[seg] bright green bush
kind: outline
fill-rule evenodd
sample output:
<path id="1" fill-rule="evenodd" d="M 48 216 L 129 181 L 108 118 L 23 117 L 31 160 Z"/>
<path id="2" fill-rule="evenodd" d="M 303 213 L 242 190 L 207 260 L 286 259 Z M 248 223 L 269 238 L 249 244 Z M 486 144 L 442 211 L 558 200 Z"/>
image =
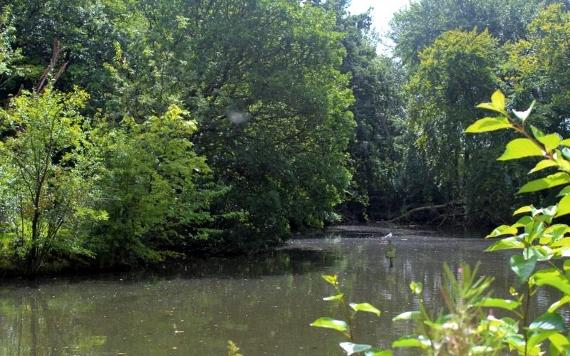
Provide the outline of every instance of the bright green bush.
<path id="1" fill-rule="evenodd" d="M 99 262 L 105 265 L 122 264 L 132 264 L 142 261 L 158 261 L 174 250 L 181 250 L 187 240 L 207 237 L 206 230 L 197 228 L 210 222 L 209 204 L 217 193 L 207 185 L 210 170 L 203 157 L 196 154 L 190 139 L 197 129 L 196 122 L 188 118 L 188 113 L 173 105 L 163 116 L 154 116 L 140 124 L 128 117 L 115 127 L 105 122 L 100 123 L 92 133 L 91 137 L 102 171 L 95 187 L 100 192 L 101 198 L 97 203 L 98 208 L 107 212 L 109 218 L 90 227 L 89 233 L 92 237 L 87 245 L 97 253 Z"/>
<path id="2" fill-rule="evenodd" d="M 2 223 L 0 247 L 13 263 L 23 267 L 30 273 L 35 273 L 51 261 L 84 256 L 93 257 L 93 251 L 85 248 L 85 237 L 77 228 L 87 221 L 100 221 L 107 217 L 104 211 L 95 208 L 96 193 L 93 189 L 97 177 L 92 168 L 98 164 L 92 159 L 92 146 L 88 141 L 82 125 L 87 125 L 86 119 L 79 113 L 89 96 L 85 92 L 78 90 L 68 94 L 48 90 L 41 94 L 24 93 L 13 100 L 7 109 L 0 112 L 0 126 L 5 137 L 0 143 L 0 217 Z"/>

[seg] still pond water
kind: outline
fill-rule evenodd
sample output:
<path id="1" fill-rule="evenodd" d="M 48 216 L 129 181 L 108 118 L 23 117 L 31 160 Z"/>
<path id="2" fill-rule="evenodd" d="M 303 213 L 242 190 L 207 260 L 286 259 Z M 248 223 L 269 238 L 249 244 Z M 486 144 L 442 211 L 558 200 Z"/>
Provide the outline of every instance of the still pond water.
<path id="1" fill-rule="evenodd" d="M 107 275 L 89 278 L 50 279 L 31 284 L 8 282 L 0 283 L 0 355 L 225 355 L 227 340 L 237 342 L 245 356 L 267 355 L 342 355 L 337 345 L 341 338 L 332 331 L 311 328 L 308 324 L 320 316 L 340 316 L 335 310 L 320 298 L 330 294 L 330 289 L 321 278 L 321 274 L 338 274 L 351 300 L 357 302 L 368 301 L 384 311 L 380 319 L 370 314 L 361 316 L 354 332 L 359 341 L 387 347 L 395 339 L 412 331 L 406 322 L 392 323 L 391 318 L 400 313 L 417 307 L 416 300 L 410 295 L 408 286 L 411 281 L 424 282 L 427 303 L 438 305 L 442 277 L 442 262 L 447 261 L 454 270 L 462 260 L 471 263 L 482 262 L 480 273 L 497 276 L 494 285 L 497 290 L 507 290 L 514 280 L 507 266 L 508 255 L 482 252 L 489 242 L 480 239 L 452 238 L 428 232 L 396 230 L 393 239 L 398 254 L 391 270 L 383 252 L 385 247 L 377 238 L 384 231 L 362 230 L 358 233 L 342 231 L 331 232 L 325 238 L 293 240 L 287 247 L 268 256 L 246 259 L 219 259 L 191 264 L 177 271 L 160 274 L 145 274 Z M 544 291 L 539 295 L 537 309 L 545 309 L 550 298 Z"/>

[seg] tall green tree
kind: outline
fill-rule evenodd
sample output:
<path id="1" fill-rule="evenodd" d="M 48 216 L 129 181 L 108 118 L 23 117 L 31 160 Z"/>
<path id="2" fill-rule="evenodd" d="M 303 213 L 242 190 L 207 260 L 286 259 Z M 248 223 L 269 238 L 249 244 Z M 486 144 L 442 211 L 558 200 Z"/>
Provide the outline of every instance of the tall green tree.
<path id="1" fill-rule="evenodd" d="M 13 33 L 14 39 L 12 46 L 18 49 L 25 58 L 20 75 L 0 88 L 0 96 L 4 98 L 19 91 L 22 87 L 27 90 L 40 89 L 53 81 L 58 90 L 71 91 L 76 84 L 90 92 L 89 109 L 93 111 L 103 106 L 103 100 L 111 82 L 109 74 L 104 67 L 104 63 L 111 62 L 115 56 L 114 43 L 123 39 L 115 26 L 121 15 L 113 11 L 111 5 L 119 1 L 85 0 L 75 1 L 53 0 L 9 1 L 3 0 L 0 4 L 0 8 L 10 11 L 10 15 L 14 29 Z"/>
<path id="2" fill-rule="evenodd" d="M 474 105 L 483 100 L 488 92 L 502 84 L 497 64 L 500 53 L 497 40 L 487 31 L 475 32 L 450 31 L 443 34 L 429 47 L 420 53 L 418 69 L 410 79 L 406 91 L 408 102 L 409 125 L 415 136 L 415 147 L 410 149 L 420 150 L 422 159 L 425 164 L 423 169 L 430 171 L 438 193 L 431 196 L 432 202 L 457 202 L 464 206 L 469 217 L 479 222 L 498 216 L 507 208 L 496 203 L 505 201 L 495 194 L 494 182 L 505 179 L 505 173 L 497 163 L 490 162 L 480 155 L 483 147 L 496 147 L 501 138 L 478 140 L 466 136 L 463 132 L 471 120 L 478 112 Z M 410 170 L 404 174 L 413 175 Z"/>
<path id="3" fill-rule="evenodd" d="M 218 183 L 232 187 L 230 193 L 214 205 L 222 212 L 242 212 L 242 221 L 233 229 L 262 237 L 259 242 L 263 245 L 265 239 L 276 240 L 288 235 L 292 229 L 319 226 L 334 216 L 334 207 L 341 202 L 350 179 L 345 152 L 354 123 L 348 108 L 354 98 L 347 87 L 348 76 L 339 71 L 345 51 L 340 43 L 343 35 L 335 30 L 335 13 L 317 6 L 281 0 L 252 2 L 230 1 L 195 2 L 191 1 L 148 2 L 142 1 L 133 4 L 133 16 L 140 17 L 140 36 L 133 42 L 119 49 L 120 55 L 112 66 L 121 83 L 114 99 L 119 108 L 127 108 L 123 103 L 132 102 L 128 112 L 136 117 L 157 111 L 173 102 L 191 110 L 197 117 L 200 129 L 194 140 L 198 150 L 206 156 Z"/>
<path id="4" fill-rule="evenodd" d="M 85 92 L 78 91 L 68 94 L 47 90 L 42 94 L 24 93 L 13 100 L 8 108 L 0 113 L 0 123 L 9 134 L 0 143 L 0 191 L 2 212 L 6 219 L 4 231 L 10 242 L 9 247 L 16 264 L 24 265 L 29 273 L 35 273 L 48 263 L 73 257 L 92 256 L 92 252 L 84 247 L 84 237 L 78 229 L 84 221 L 106 219 L 106 214 L 96 209 L 93 203 L 96 195 L 92 188 L 96 177 L 89 144 L 82 127 L 87 120 L 78 113 L 83 108 L 88 97 Z"/>
<path id="5" fill-rule="evenodd" d="M 205 229 L 212 220 L 209 210 L 211 202 L 220 191 L 209 182 L 211 171 L 205 161 L 205 157 L 196 154 L 191 139 L 197 128 L 196 122 L 188 117 L 188 113 L 174 105 L 162 115 L 150 117 L 142 123 L 137 123 L 131 118 L 126 118 L 117 126 L 110 125 L 105 121 L 99 122 L 89 137 L 94 147 L 92 154 L 102 166 L 94 189 L 100 193 L 100 198 L 95 205 L 98 209 L 106 212 L 108 219 L 85 227 L 90 238 L 86 244 L 96 255 L 99 264 L 106 266 L 121 264 L 133 265 L 142 262 L 155 262 L 177 253 L 186 252 L 184 246 L 193 240 L 207 238 L 209 231 Z"/>
<path id="6" fill-rule="evenodd" d="M 561 4 L 550 6 L 539 13 L 529 25 L 529 34 L 527 38 L 507 46 L 508 60 L 505 64 L 506 78 L 514 93 L 515 105 L 523 105 L 534 100 L 541 104 L 537 106 L 535 124 L 545 130 L 567 133 L 569 129 L 564 121 L 570 114 L 570 72 L 568 68 L 570 49 L 570 12 L 565 10 Z"/>
<path id="7" fill-rule="evenodd" d="M 500 43 L 504 43 L 525 38 L 527 33 L 527 26 L 536 15 L 539 9 L 551 3 L 563 3 L 567 6 L 567 0 L 509 0 L 505 1 L 491 0 L 415 0 L 407 7 L 395 14 L 392 20 L 390 37 L 396 43 L 395 52 L 405 63 L 414 65 L 419 63 L 419 53 L 433 43 L 442 33 L 452 30 L 461 30 L 470 31 L 475 29 L 479 31 L 488 30 Z"/>

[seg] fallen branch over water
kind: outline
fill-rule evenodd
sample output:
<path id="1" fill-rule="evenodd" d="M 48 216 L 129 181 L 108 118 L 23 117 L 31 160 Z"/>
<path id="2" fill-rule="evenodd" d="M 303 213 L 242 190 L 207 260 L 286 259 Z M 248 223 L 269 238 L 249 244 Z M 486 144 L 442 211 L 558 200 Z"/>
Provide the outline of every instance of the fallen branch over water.
<path id="1" fill-rule="evenodd" d="M 388 222 L 392 223 L 410 218 L 413 215 L 419 212 L 426 211 L 432 211 L 436 212 L 439 216 L 445 220 L 450 216 L 454 216 L 463 215 L 463 212 L 458 212 L 457 210 L 462 208 L 459 202 L 455 201 L 442 204 L 436 204 L 418 207 L 409 210 L 403 214 L 397 217 L 387 221 Z M 446 214 L 441 213 L 437 210 L 446 209 L 456 206 L 457 209 Z"/>

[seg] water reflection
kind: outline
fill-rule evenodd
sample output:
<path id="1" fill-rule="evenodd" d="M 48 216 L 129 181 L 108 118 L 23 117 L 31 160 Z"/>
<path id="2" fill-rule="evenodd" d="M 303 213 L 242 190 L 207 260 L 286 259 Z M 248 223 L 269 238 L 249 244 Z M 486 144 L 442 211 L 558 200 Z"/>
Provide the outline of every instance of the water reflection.
<path id="1" fill-rule="evenodd" d="M 122 353 L 130 355 L 224 355 L 227 339 L 234 340 L 246 355 L 341 355 L 335 343 L 341 340 L 335 333 L 309 328 L 308 324 L 319 316 L 335 316 L 337 311 L 320 299 L 331 292 L 319 276 L 324 273 L 338 273 L 354 302 L 368 301 L 378 306 L 384 312 L 380 320 L 371 315 L 363 315 L 356 327 L 355 332 L 359 340 L 386 346 L 393 340 L 411 331 L 409 325 L 391 323 L 391 318 L 401 312 L 417 307 L 416 301 L 408 291 L 408 283 L 413 280 L 424 282 L 427 303 L 437 305 L 442 281 L 441 264 L 446 260 L 454 270 L 462 260 L 471 263 L 482 260 L 481 273 L 496 275 L 495 288 L 504 291 L 515 282 L 507 266 L 508 256 L 500 254 L 485 254 L 481 252 L 488 242 L 479 240 L 438 238 L 424 235 L 397 235 L 395 243 L 398 253 L 394 268 L 389 270 L 382 246 L 375 238 L 341 238 L 337 235 L 324 239 L 295 240 L 286 249 L 258 258 L 196 261 L 162 273 L 130 275 L 108 275 L 93 279 L 73 279 L 44 281 L 32 286 L 10 284 L 0 288 L 0 355 L 114 355 Z M 544 290 L 539 297 L 538 310 L 547 308 L 550 297 Z"/>

